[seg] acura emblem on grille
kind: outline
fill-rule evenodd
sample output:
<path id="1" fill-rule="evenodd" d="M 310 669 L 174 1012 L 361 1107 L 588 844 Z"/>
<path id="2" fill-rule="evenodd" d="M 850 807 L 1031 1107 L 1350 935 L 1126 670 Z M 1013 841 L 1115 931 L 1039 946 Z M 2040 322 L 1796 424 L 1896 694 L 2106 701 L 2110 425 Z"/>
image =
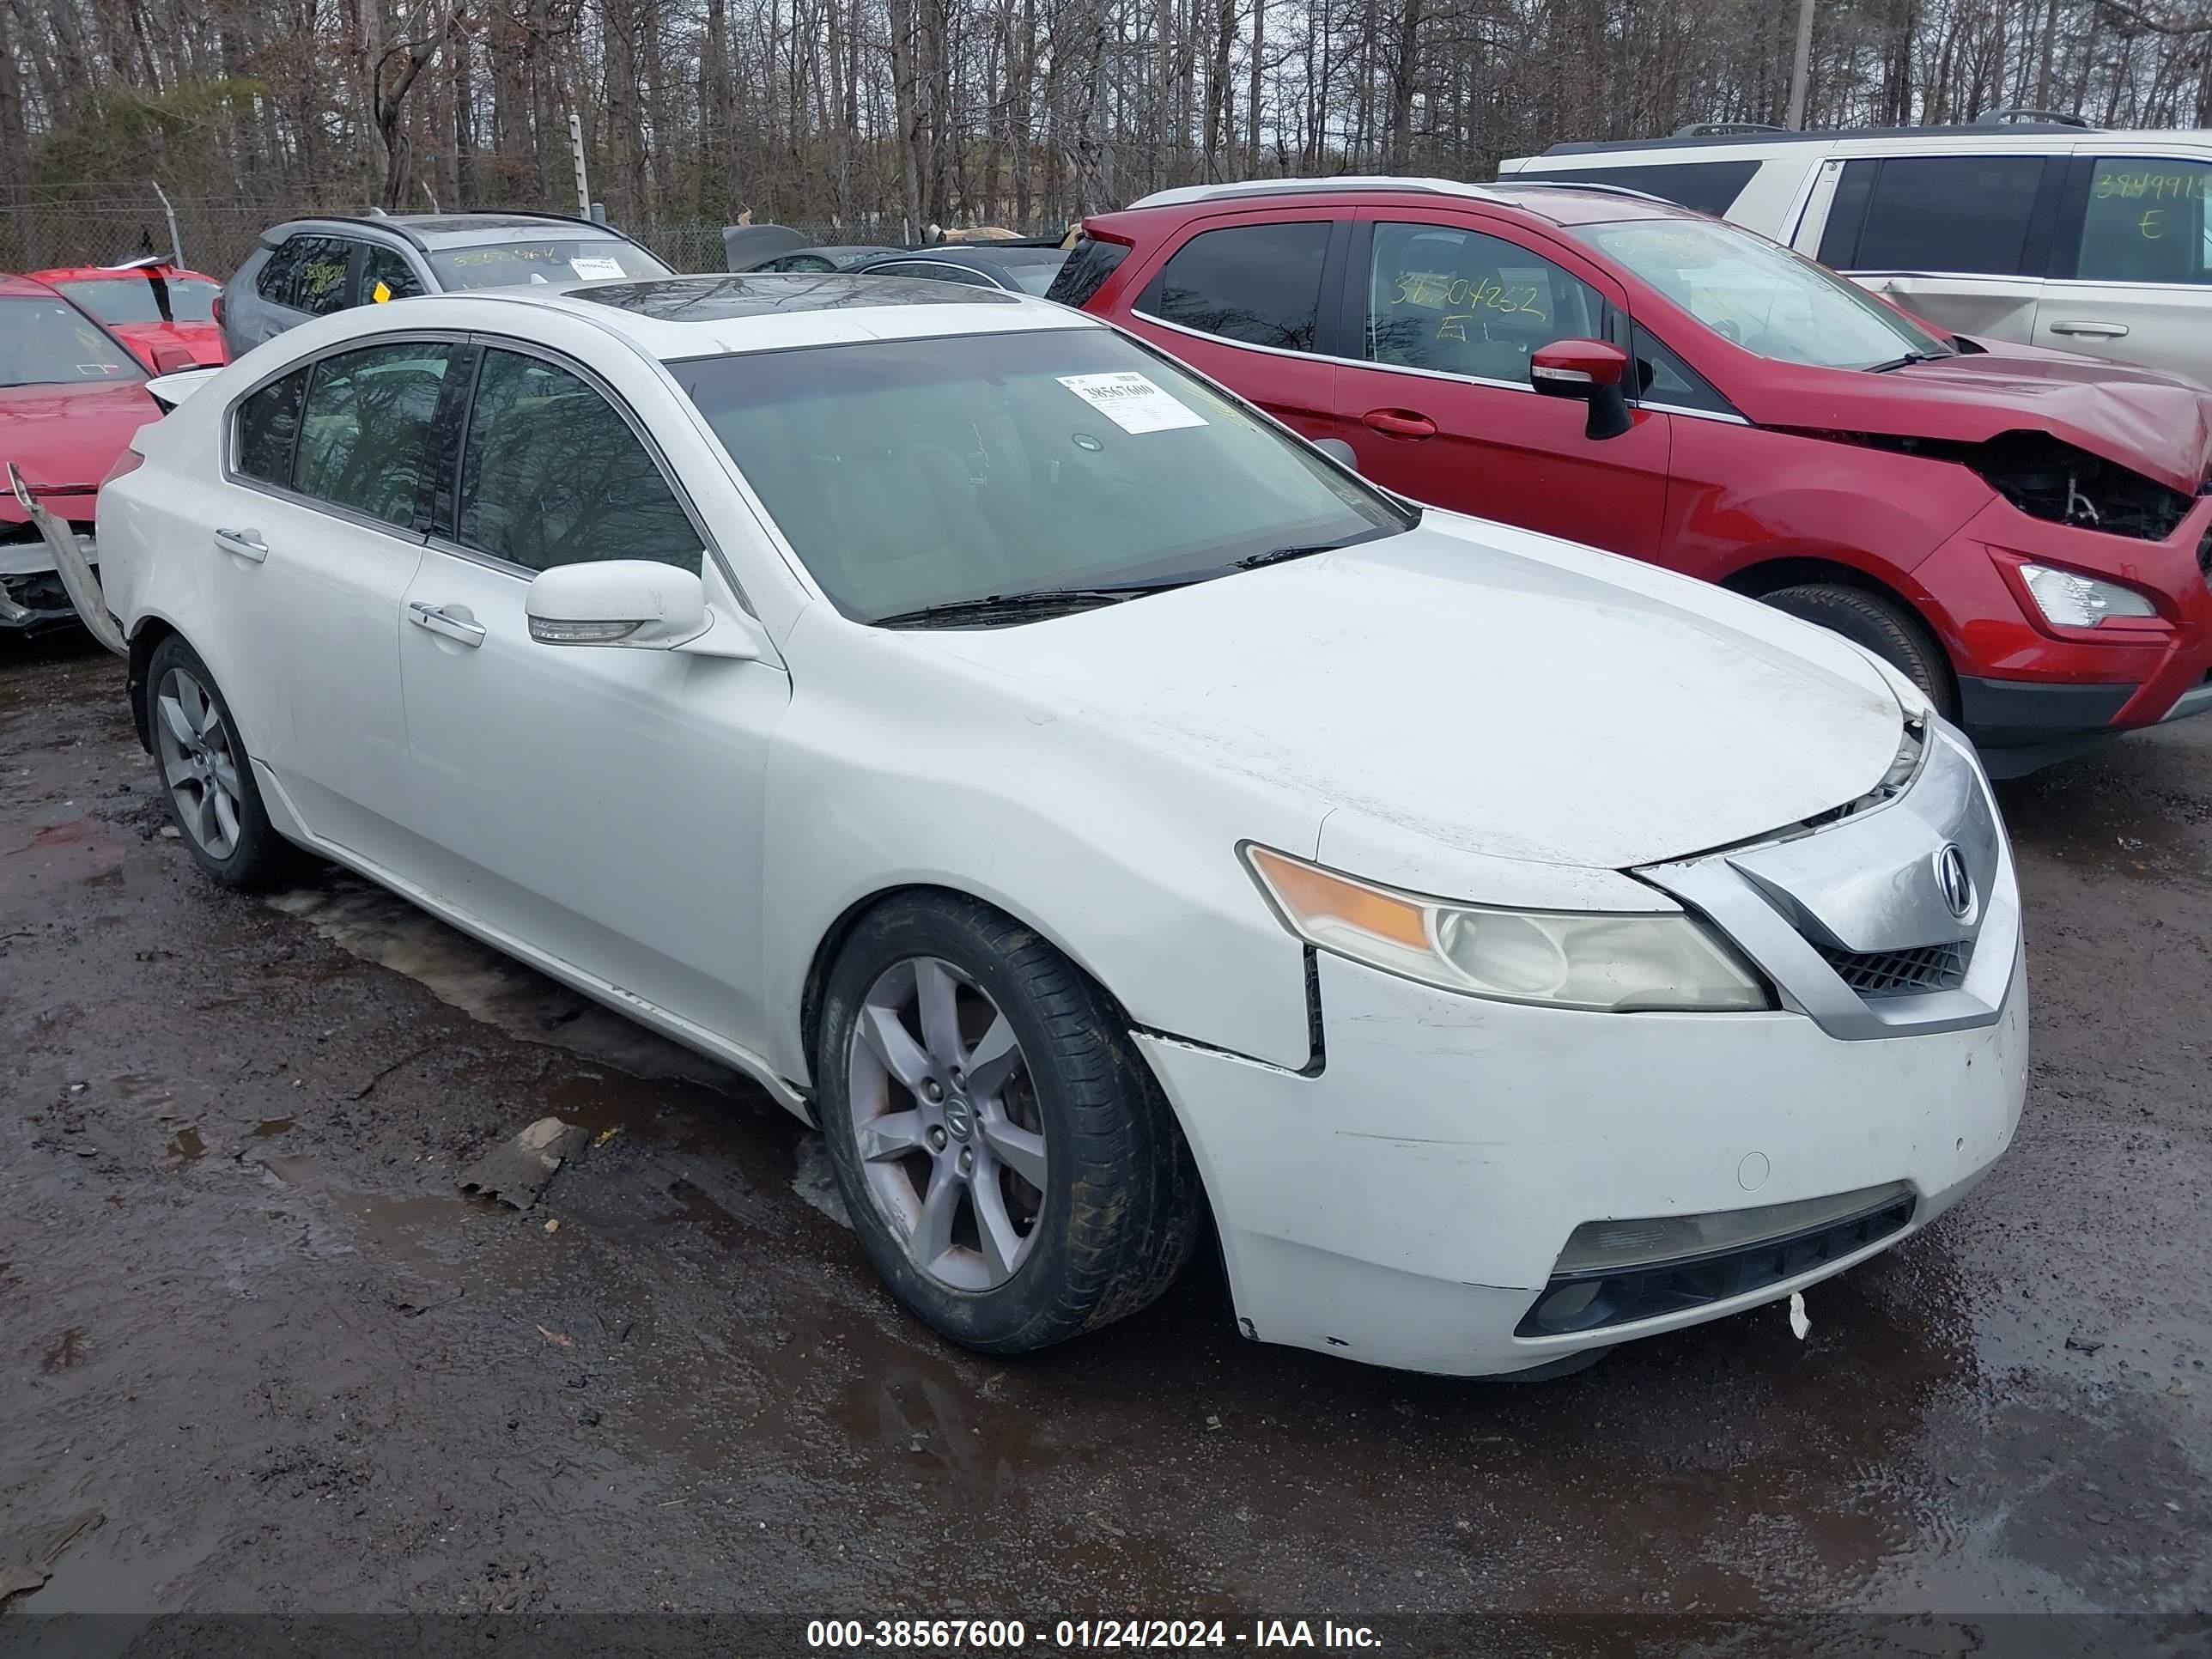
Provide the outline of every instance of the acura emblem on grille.
<path id="1" fill-rule="evenodd" d="M 1960 848 L 1954 843 L 1948 843 L 1935 854 L 1934 867 L 1938 885 L 1947 906 L 1954 916 L 1962 920 L 1968 915 L 1975 902 L 1973 884 Z"/>

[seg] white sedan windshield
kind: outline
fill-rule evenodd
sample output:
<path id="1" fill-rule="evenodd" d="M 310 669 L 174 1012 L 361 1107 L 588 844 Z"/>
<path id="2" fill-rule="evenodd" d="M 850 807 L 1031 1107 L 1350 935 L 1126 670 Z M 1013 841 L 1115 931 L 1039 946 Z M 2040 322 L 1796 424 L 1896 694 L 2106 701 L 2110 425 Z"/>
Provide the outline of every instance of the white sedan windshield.
<path id="1" fill-rule="evenodd" d="M 870 623 L 1000 596 L 1133 584 L 1169 584 L 1229 574 L 1243 561 L 1369 539 L 1402 530 L 1412 516 L 1168 362 L 1107 331 L 1085 328 L 863 343 L 691 361 L 672 366 L 801 559 L 844 613 Z"/>
<path id="2" fill-rule="evenodd" d="M 1663 219 L 1575 227 L 1572 232 L 1648 283 L 1710 329 L 1763 357 L 1813 366 L 1859 368 L 1890 364 L 1908 355 L 1929 357 L 1951 355 L 1954 348 L 1842 277 L 1773 243 L 1717 221 Z"/>

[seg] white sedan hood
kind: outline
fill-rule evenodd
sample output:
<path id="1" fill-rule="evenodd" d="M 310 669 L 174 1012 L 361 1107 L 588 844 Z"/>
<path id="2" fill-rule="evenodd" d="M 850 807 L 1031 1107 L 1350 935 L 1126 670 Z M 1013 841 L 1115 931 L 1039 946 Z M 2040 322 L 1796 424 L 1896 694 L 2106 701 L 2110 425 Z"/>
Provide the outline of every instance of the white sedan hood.
<path id="1" fill-rule="evenodd" d="M 1037 624 L 957 635 L 957 655 L 1023 683 L 1046 705 L 1111 741 L 1210 772 L 1233 772 L 1310 800 L 1331 843 L 1420 841 L 1486 858 L 1620 871 L 1761 835 L 1857 798 L 1879 781 L 1895 757 L 1902 732 L 1899 702 L 1871 661 L 1849 643 L 1720 589 L 1543 536 L 1431 511 L 1414 532 Z"/>

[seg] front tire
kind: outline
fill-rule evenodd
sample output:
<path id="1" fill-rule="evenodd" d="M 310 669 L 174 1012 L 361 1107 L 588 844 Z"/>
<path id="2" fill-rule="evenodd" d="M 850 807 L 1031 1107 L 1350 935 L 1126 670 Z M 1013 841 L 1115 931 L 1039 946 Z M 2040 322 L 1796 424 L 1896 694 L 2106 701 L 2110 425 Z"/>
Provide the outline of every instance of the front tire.
<path id="1" fill-rule="evenodd" d="M 145 715 L 165 795 L 187 849 L 205 873 L 224 885 L 249 890 L 275 885 L 297 872 L 299 852 L 276 832 L 266 813 L 247 753 L 227 704 L 204 663 L 179 635 L 164 638 L 150 655 L 144 680 Z"/>
<path id="2" fill-rule="evenodd" d="M 1194 1167 L 1157 1082 L 1128 1037 L 1127 1021 L 1081 971 L 1033 931 L 982 905 L 948 893 L 897 898 L 864 917 L 842 947 L 827 982 L 816 1059 L 819 1115 L 842 1193 L 866 1255 L 900 1301 L 940 1334 L 971 1350 L 1006 1354 L 1046 1347 L 1139 1310 L 1164 1291 L 1192 1256 L 1202 1216 Z"/>
<path id="3" fill-rule="evenodd" d="M 1956 720 L 1957 690 L 1944 652 L 1917 615 L 1877 594 L 1841 583 L 1810 583 L 1783 588 L 1760 596 L 1764 604 L 1835 632 L 1871 651 L 1911 679 L 1945 718 Z"/>

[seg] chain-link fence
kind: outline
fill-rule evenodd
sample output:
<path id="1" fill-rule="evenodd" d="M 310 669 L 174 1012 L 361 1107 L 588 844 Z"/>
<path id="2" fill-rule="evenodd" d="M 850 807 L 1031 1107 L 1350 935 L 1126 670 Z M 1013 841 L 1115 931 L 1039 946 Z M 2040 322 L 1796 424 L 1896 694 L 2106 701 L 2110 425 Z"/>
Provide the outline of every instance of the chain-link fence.
<path id="1" fill-rule="evenodd" d="M 18 273 L 69 265 L 114 264 L 150 253 L 170 253 L 170 221 L 161 200 L 149 191 L 142 194 L 82 197 L 21 196 L 0 199 L 0 270 Z M 264 206 L 232 199 L 172 198 L 178 242 L 185 265 L 223 280 L 245 262 L 262 229 L 287 219 L 323 212 L 360 213 L 360 204 L 301 201 Z M 726 268 L 721 225 L 696 219 L 618 224 L 680 272 L 712 271 Z M 813 245 L 900 244 L 906 240 L 896 220 L 887 223 L 783 222 Z"/>

